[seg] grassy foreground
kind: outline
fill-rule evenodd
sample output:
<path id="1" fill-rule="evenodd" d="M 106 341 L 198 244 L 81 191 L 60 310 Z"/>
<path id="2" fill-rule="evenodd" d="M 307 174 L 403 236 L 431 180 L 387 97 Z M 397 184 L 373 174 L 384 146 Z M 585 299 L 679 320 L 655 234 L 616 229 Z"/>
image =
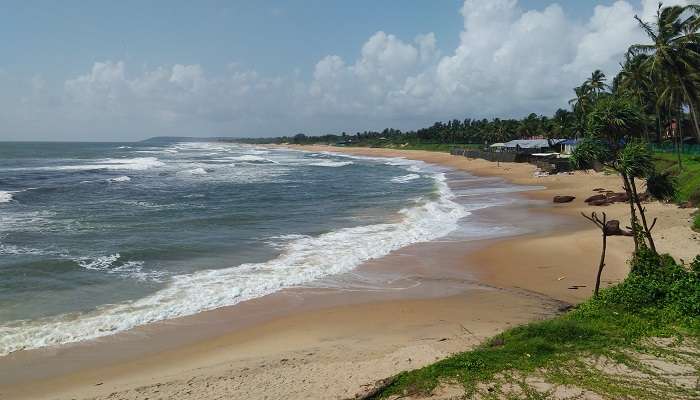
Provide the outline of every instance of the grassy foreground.
<path id="1" fill-rule="evenodd" d="M 655 399 L 660 398 L 700 398 L 697 378 L 700 366 L 700 255 L 691 266 L 680 266 L 669 256 L 658 256 L 644 249 L 632 262 L 632 272 L 624 282 L 603 291 L 597 299 L 592 299 L 566 314 L 553 319 L 517 327 L 492 338 L 474 350 L 458 354 L 420 369 L 400 374 L 374 398 L 398 398 L 411 395 L 428 395 L 440 385 L 458 385 L 463 387 L 467 398 L 563 398 L 554 396 L 556 387 L 575 387 L 581 393 L 593 393 L 609 398 Z M 679 374 L 668 374 L 666 370 L 677 370 L 680 364 L 686 369 Z M 684 382 L 686 374 L 690 381 Z"/>

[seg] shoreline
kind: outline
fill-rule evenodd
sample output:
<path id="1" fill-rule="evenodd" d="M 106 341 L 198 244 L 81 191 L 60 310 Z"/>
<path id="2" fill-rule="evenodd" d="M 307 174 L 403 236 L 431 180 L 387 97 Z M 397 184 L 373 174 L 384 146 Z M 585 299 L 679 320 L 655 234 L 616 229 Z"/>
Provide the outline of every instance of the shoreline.
<path id="1" fill-rule="evenodd" d="M 562 303 L 577 303 L 588 297 L 599 252 L 599 235 L 578 216 L 579 210 L 597 210 L 582 203 L 594 185 L 617 190 L 617 177 L 579 174 L 538 178 L 533 176 L 534 167 L 527 164 L 496 164 L 433 152 L 302 146 L 298 149 L 384 157 L 412 158 L 465 171 L 478 176 L 497 176 L 516 184 L 545 186 L 542 190 L 520 193 L 522 197 L 551 203 L 552 194 L 576 195 L 574 203 L 533 208 L 527 205 L 513 211 L 532 219 L 559 216 L 557 225 L 544 232 L 468 243 L 432 242 L 408 246 L 380 259 L 364 263 L 360 269 L 369 273 L 390 273 L 393 266 L 403 266 L 409 256 L 414 279 L 421 279 L 424 291 L 413 298 L 400 298 L 364 291 L 362 300 L 353 294 L 321 290 L 306 298 L 294 290 L 278 291 L 276 311 L 243 324 L 235 319 L 243 304 L 252 316 L 269 306 L 270 297 L 158 324 L 173 331 L 193 331 L 184 341 L 160 348 L 167 339 L 153 336 L 157 329 L 149 325 L 122 336 L 122 350 L 140 342 L 145 355 L 120 355 L 118 345 L 110 356 L 101 349 L 120 342 L 109 338 L 54 349 L 16 354 L 0 361 L 0 375 L 12 372 L 15 384 L 0 383 L 0 398 L 105 398 L 116 392 L 119 398 L 171 397 L 206 398 L 228 394 L 248 398 L 276 397 L 299 398 L 307 397 L 336 398 L 351 397 L 373 382 L 406 369 L 412 369 L 471 346 L 509 326 L 553 315 Z M 671 205 L 649 204 L 650 214 L 666 213 L 657 228 L 660 249 L 682 258 L 698 239 L 679 240 L 688 235 L 677 222 L 693 210 L 679 210 Z M 604 274 L 604 284 L 624 279 L 631 245 L 622 238 L 614 238 Z M 44 371 L 33 370 L 34 377 L 10 367 L 38 365 L 50 360 Z M 226 333 L 216 336 L 196 332 L 203 322 Z M 626 214 L 624 205 L 617 204 L 604 209 L 612 217 Z M 60 362 L 68 360 L 83 367 L 72 371 Z M 155 348 L 144 348 L 149 341 Z"/>

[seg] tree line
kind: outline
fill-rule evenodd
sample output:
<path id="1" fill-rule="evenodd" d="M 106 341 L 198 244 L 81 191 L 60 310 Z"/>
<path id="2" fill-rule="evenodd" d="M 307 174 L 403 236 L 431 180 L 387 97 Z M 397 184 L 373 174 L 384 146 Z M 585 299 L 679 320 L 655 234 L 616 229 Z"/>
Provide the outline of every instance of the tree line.
<path id="1" fill-rule="evenodd" d="M 573 89 L 575 95 L 569 102 L 570 109 L 559 108 L 551 117 L 533 113 L 521 119 L 455 119 L 444 122 L 436 122 L 430 127 L 405 131 L 389 128 L 379 131 L 343 132 L 312 136 L 302 133 L 274 138 L 234 139 L 241 142 L 258 143 L 269 142 L 302 144 L 344 142 L 359 145 L 379 145 L 428 143 L 443 144 L 486 144 L 533 137 L 556 138 L 582 138 L 588 133 L 587 117 L 600 99 L 608 97 L 624 98 L 638 108 L 642 117 L 636 133 L 648 142 L 673 143 L 677 148 L 688 142 L 700 142 L 700 43 L 700 17 L 700 5 L 664 7 L 660 2 L 654 21 L 645 21 L 635 16 L 640 28 L 648 36 L 648 42 L 634 45 L 629 48 L 620 64 L 622 70 L 609 82 L 603 71 L 597 70 L 579 86 Z"/>

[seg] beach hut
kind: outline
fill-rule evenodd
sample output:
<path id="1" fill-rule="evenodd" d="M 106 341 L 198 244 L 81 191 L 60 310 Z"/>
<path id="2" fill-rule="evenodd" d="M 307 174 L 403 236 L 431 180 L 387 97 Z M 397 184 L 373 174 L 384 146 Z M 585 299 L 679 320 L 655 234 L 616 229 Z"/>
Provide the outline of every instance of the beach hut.
<path id="1" fill-rule="evenodd" d="M 580 141 L 580 139 L 568 139 L 561 143 L 562 149 L 562 153 L 567 154 L 572 154 L 578 145 Z"/>
<path id="2" fill-rule="evenodd" d="M 561 143 L 565 141 L 565 139 L 522 139 L 518 140 L 514 140 L 504 143 L 506 150 L 521 153 L 530 154 L 547 152 Z"/>
<path id="3" fill-rule="evenodd" d="M 506 146 L 504 143 L 495 143 L 489 146 L 489 147 L 491 151 L 499 152 L 503 150 Z"/>

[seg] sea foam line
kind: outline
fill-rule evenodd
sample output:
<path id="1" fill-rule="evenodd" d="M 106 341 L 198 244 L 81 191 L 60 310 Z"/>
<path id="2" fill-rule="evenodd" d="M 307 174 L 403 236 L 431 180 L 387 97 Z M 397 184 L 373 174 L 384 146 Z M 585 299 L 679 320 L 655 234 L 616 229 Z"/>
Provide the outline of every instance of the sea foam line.
<path id="1" fill-rule="evenodd" d="M 351 271 L 365 261 L 381 257 L 410 244 L 433 240 L 448 234 L 458 228 L 458 220 L 470 214 L 454 200 L 454 195 L 448 187 L 444 174 L 434 174 L 435 184 L 439 196 L 435 199 L 401 211 L 403 218 L 400 222 L 345 228 L 314 237 L 303 236 L 289 242 L 278 258 L 262 263 L 252 263 L 216 270 L 199 271 L 192 274 L 175 276 L 164 289 L 141 299 L 116 305 L 105 306 L 79 316 L 73 315 L 57 316 L 34 321 L 18 321 L 0 327 L 0 354 L 4 355 L 16 351 L 97 338 L 149 323 L 193 314 L 237 303 L 269 294 L 285 288 L 307 283 L 323 277 Z"/>

